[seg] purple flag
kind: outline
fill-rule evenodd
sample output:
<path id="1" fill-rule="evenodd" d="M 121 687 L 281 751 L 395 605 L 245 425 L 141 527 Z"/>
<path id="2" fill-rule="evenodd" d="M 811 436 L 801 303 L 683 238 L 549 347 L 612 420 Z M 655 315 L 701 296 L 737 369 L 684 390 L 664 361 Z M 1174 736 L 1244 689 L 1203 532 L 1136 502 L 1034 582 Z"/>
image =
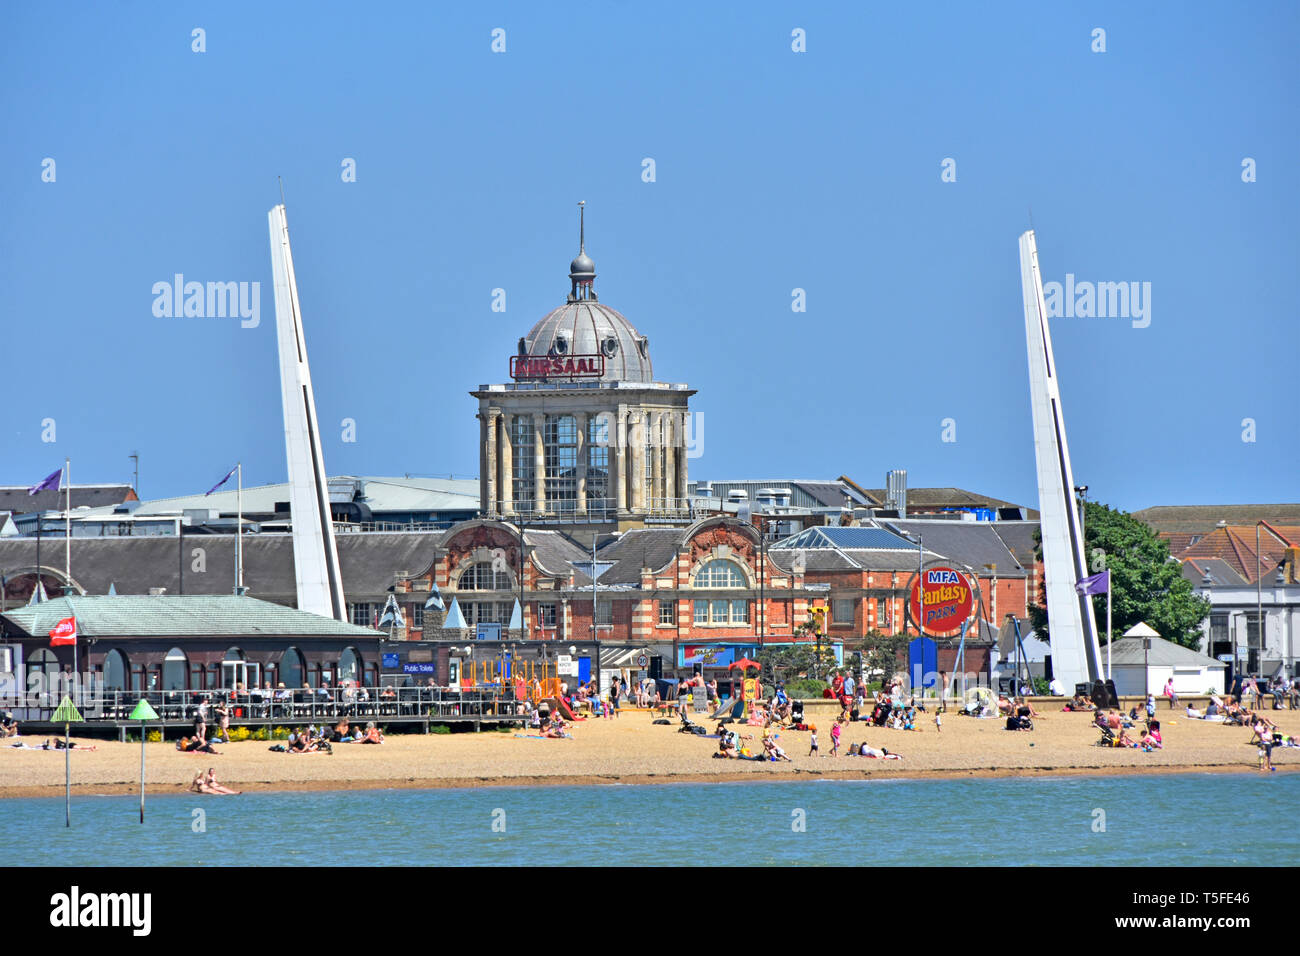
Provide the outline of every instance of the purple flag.
<path id="1" fill-rule="evenodd" d="M 238 465 L 236 465 L 219 481 L 210 489 L 205 494 L 205 496 L 210 495 L 226 483 L 232 475 L 236 472 Z"/>
<path id="2" fill-rule="evenodd" d="M 1110 589 L 1109 569 L 1081 580 L 1076 585 L 1076 591 L 1081 595 L 1092 595 L 1108 593 Z"/>
<path id="3" fill-rule="evenodd" d="M 60 486 L 62 474 L 62 469 L 59 469 L 48 476 L 40 483 L 28 489 L 29 496 L 34 495 L 40 491 L 45 490 L 53 489 L 57 490 Z"/>

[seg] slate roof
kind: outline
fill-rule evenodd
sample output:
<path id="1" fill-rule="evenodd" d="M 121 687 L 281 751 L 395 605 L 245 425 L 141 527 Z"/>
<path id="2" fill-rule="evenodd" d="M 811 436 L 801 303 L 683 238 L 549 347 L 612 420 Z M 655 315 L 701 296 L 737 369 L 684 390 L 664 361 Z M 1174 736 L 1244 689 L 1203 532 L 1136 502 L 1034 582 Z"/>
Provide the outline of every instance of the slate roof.
<path id="1" fill-rule="evenodd" d="M 1187 559 L 1182 563 L 1182 575 L 1196 588 L 1204 586 L 1204 579 L 1208 571 L 1211 586 L 1242 586 L 1250 583 L 1224 560 L 1215 558 Z"/>
<path id="2" fill-rule="evenodd" d="M 76 617 L 79 636 L 93 637 L 154 636 L 330 636 L 375 638 L 375 631 L 270 602 L 229 594 L 225 595 L 144 596 L 132 595 L 107 596 L 101 595 L 60 597 L 41 604 L 19 608 L 3 613 L 8 622 L 30 635 L 44 637 L 59 620 L 72 616 Z"/>
<path id="3" fill-rule="evenodd" d="M 617 562 L 600 579 L 600 585 L 639 585 L 641 568 L 647 567 L 656 572 L 664 569 L 674 560 L 681 545 L 693 529 L 680 528 L 652 528 L 631 530 L 597 550 L 597 560 Z M 575 585 L 590 585 L 590 578 L 575 572 Z M 589 560 L 589 554 L 577 560 Z"/>
<path id="4" fill-rule="evenodd" d="M 999 577 L 1013 578 L 1027 576 L 1026 567 L 1008 547 L 997 531 L 993 522 L 888 520 L 882 523 L 887 527 L 921 534 L 926 547 L 955 562 L 967 565 L 980 574 L 985 573 L 985 565 L 994 564 Z"/>
<path id="5" fill-rule="evenodd" d="M 1152 638 L 1149 654 L 1149 664 L 1158 666 L 1226 668 L 1227 665 L 1203 654 L 1161 638 Z M 1113 665 L 1142 665 L 1147 662 L 1142 639 L 1134 637 L 1117 639 L 1111 645 L 1110 656 Z"/>
<path id="6" fill-rule="evenodd" d="M 235 535 L 73 539 L 72 546 L 72 578 L 91 594 L 105 594 L 112 583 L 120 595 L 148 595 L 150 588 L 165 587 L 170 595 L 181 594 L 181 568 L 183 567 L 183 594 L 231 594 L 235 575 Z M 349 601 L 375 600 L 386 593 L 395 573 L 405 570 L 418 577 L 432 565 L 441 532 L 408 533 L 343 533 L 336 536 L 345 595 Z M 253 596 L 284 602 L 296 602 L 296 586 L 291 535 L 264 534 L 244 536 L 245 580 Z M 34 538 L 0 538 L 0 567 L 10 571 L 35 565 L 36 543 Z M 47 567 L 63 567 L 63 541 L 45 540 L 40 558 Z M 194 572 L 194 548 L 202 548 L 205 571 Z"/>
<path id="7" fill-rule="evenodd" d="M 991 523 L 994 531 L 1020 564 L 1027 569 L 1035 566 L 1035 551 L 1037 544 L 1034 537 L 1039 531 L 1040 525 L 1039 521 L 998 521 Z"/>
<path id="8" fill-rule="evenodd" d="M 6 511 L 18 514 L 40 511 L 62 511 L 66 503 L 66 492 L 49 489 L 40 491 L 33 495 L 28 495 L 28 486 L 0 486 L 0 512 Z M 116 505 L 124 501 L 135 500 L 135 495 L 130 484 L 93 484 L 81 485 L 74 483 L 71 489 L 71 505 L 73 509 Z"/>
<path id="9" fill-rule="evenodd" d="M 908 487 L 907 492 L 908 509 L 977 508 L 987 508 L 1014 507 L 1023 508 L 1027 516 L 1036 519 L 1040 516 L 1037 511 L 1015 503 L 954 487 Z M 865 495 L 878 507 L 884 505 L 888 492 L 886 488 L 862 488 Z"/>

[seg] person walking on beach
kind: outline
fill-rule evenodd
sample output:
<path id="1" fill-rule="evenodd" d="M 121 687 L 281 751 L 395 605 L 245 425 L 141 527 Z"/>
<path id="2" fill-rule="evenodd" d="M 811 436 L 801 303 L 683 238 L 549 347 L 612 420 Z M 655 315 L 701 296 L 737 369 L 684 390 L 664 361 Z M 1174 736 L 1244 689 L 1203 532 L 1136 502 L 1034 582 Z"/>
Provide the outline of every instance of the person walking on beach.
<path id="1" fill-rule="evenodd" d="M 935 714 L 934 722 L 936 727 L 936 731 L 941 733 L 942 729 L 942 709 Z"/>
<path id="2" fill-rule="evenodd" d="M 619 716 L 619 699 L 621 687 L 621 681 L 619 677 L 615 677 L 611 683 L 609 694 L 610 705 L 608 715 L 611 719 Z"/>
<path id="3" fill-rule="evenodd" d="M 1162 694 L 1169 700 L 1169 709 L 1174 710 L 1177 706 L 1178 699 L 1175 691 L 1172 676 L 1167 681 Z"/>
<path id="4" fill-rule="evenodd" d="M 810 724 L 811 747 L 810 747 L 809 756 L 818 755 L 820 756 L 818 749 L 817 729 L 815 724 Z"/>
<path id="5" fill-rule="evenodd" d="M 844 719 L 842 715 L 836 718 L 836 722 L 833 725 L 831 731 L 832 747 L 830 755 L 837 758 L 839 754 L 839 747 L 842 731 L 842 726 Z"/>

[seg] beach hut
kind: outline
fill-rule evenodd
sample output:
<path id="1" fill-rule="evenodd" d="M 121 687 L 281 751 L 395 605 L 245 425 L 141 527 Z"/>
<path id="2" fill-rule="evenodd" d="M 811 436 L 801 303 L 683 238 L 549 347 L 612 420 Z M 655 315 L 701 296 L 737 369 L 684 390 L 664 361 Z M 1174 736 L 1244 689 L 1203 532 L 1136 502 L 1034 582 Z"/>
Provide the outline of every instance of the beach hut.
<path id="1" fill-rule="evenodd" d="M 1112 672 L 1118 694 L 1122 696 L 1143 696 L 1148 693 L 1158 697 L 1162 692 L 1167 681 L 1172 677 L 1175 691 L 1180 695 L 1199 695 L 1211 690 L 1220 693 L 1224 692 L 1226 665 L 1201 653 L 1166 640 L 1143 622 L 1129 629 L 1122 638 L 1115 641 L 1110 650 Z"/>

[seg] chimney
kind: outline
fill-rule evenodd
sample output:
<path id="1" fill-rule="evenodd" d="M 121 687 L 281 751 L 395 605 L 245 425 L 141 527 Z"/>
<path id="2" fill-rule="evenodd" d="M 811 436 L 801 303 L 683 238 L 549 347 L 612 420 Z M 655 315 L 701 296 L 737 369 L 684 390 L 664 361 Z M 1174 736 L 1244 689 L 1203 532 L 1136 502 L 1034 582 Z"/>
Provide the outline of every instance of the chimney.
<path id="1" fill-rule="evenodd" d="M 1287 547 L 1284 552 L 1282 572 L 1284 583 L 1293 585 L 1300 583 L 1298 564 L 1300 564 L 1300 547 Z"/>

